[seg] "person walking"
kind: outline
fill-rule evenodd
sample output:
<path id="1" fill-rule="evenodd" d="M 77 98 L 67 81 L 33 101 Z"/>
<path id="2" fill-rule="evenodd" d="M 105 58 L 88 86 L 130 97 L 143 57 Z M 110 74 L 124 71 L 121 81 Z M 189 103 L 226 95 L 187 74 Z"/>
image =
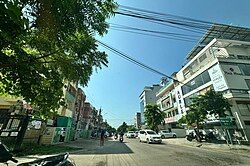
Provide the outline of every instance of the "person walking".
<path id="1" fill-rule="evenodd" d="M 102 128 L 100 136 L 100 146 L 104 146 L 105 132 Z"/>

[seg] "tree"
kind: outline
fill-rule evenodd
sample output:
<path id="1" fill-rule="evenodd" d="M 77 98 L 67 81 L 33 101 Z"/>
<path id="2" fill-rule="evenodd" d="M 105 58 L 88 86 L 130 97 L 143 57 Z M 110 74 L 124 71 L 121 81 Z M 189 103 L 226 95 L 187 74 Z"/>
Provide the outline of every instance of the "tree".
<path id="1" fill-rule="evenodd" d="M 0 87 L 0 93 L 5 93 L 17 96 L 22 96 L 26 101 L 39 108 L 44 114 L 59 107 L 63 100 L 62 97 L 63 94 L 62 89 L 64 80 L 71 82 L 77 82 L 83 86 L 86 85 L 94 69 L 102 68 L 102 65 L 107 66 L 107 53 L 98 51 L 95 36 L 98 35 L 103 36 L 107 31 L 108 25 L 105 20 L 114 14 L 117 4 L 112 0 L 97 0 L 93 1 L 79 0 L 11 0 L 2 0 L 0 3 Z"/>
<path id="2" fill-rule="evenodd" d="M 122 122 L 124 123 L 118 127 L 117 130 L 118 133 L 123 132 L 124 134 L 127 130 L 128 126 L 126 122 Z"/>
<path id="3" fill-rule="evenodd" d="M 133 125 L 129 125 L 127 129 L 127 131 L 136 131 L 137 130 L 135 126 Z"/>
<path id="4" fill-rule="evenodd" d="M 223 95 L 212 90 L 209 91 L 204 94 L 206 95 L 199 95 L 193 98 L 192 97 L 192 102 L 190 106 L 187 108 L 189 108 L 185 116 L 184 116 L 177 122 L 182 124 L 185 123 L 189 126 L 193 126 L 194 124 L 197 128 L 197 132 L 196 133 L 198 137 L 198 141 L 201 141 L 201 136 L 200 138 L 199 130 L 201 126 L 201 123 L 206 119 L 208 114 L 213 115 L 219 117 L 223 117 L 226 115 L 225 112 L 230 110 L 230 105 L 227 99 L 223 97 Z"/>
<path id="5" fill-rule="evenodd" d="M 231 106 L 226 98 L 224 98 L 222 93 L 215 92 L 214 90 L 211 90 L 206 93 L 206 94 L 202 96 L 203 103 L 202 107 L 207 110 L 208 114 L 213 115 L 214 115 L 218 118 L 220 117 L 224 117 L 226 116 L 226 112 L 229 111 L 231 114 L 230 109 L 231 111 Z"/>
<path id="6" fill-rule="evenodd" d="M 153 105 L 148 104 L 145 108 L 146 108 L 145 113 L 144 111 L 145 121 L 146 123 L 149 128 L 157 132 L 158 132 L 158 125 L 161 125 L 165 117 L 165 113 L 161 111 L 157 105 Z"/>

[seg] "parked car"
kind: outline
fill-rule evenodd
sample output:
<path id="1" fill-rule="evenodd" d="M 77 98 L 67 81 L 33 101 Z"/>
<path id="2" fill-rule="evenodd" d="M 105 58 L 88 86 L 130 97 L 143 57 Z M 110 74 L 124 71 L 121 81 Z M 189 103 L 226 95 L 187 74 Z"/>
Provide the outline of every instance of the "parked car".
<path id="1" fill-rule="evenodd" d="M 160 134 L 162 139 L 167 138 L 176 138 L 177 136 L 177 134 L 173 132 L 169 132 L 168 130 L 160 130 L 159 133 Z"/>
<path id="2" fill-rule="evenodd" d="M 161 136 L 152 130 L 140 130 L 139 133 L 139 137 L 138 135 L 140 142 L 155 143 L 161 143 L 162 141 Z"/>
<path id="3" fill-rule="evenodd" d="M 137 138 L 139 134 L 139 131 L 136 131 L 135 134 L 136 139 Z"/>
<path id="4" fill-rule="evenodd" d="M 135 132 L 133 131 L 128 131 L 126 135 L 127 138 L 135 138 Z"/>

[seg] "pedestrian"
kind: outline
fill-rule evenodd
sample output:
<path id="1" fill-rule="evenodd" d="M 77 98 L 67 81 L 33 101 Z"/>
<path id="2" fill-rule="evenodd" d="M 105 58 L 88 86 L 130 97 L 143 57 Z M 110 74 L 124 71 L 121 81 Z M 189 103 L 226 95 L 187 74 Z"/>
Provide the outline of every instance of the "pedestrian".
<path id="1" fill-rule="evenodd" d="M 102 128 L 100 136 L 100 146 L 104 146 L 105 132 Z"/>

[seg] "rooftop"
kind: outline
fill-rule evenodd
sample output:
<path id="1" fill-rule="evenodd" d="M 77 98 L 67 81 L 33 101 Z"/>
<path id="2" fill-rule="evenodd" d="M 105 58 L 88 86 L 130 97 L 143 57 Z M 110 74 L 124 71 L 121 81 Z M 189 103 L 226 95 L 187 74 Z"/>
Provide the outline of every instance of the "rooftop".
<path id="1" fill-rule="evenodd" d="M 186 58 L 187 58 L 188 62 L 190 60 L 198 53 L 210 42 L 215 38 L 222 39 L 236 40 L 245 41 L 250 41 L 250 28 L 240 27 L 235 26 L 218 24 L 213 24 L 215 25 L 211 26 L 205 34 L 199 41 L 196 45 L 189 53 Z"/>

